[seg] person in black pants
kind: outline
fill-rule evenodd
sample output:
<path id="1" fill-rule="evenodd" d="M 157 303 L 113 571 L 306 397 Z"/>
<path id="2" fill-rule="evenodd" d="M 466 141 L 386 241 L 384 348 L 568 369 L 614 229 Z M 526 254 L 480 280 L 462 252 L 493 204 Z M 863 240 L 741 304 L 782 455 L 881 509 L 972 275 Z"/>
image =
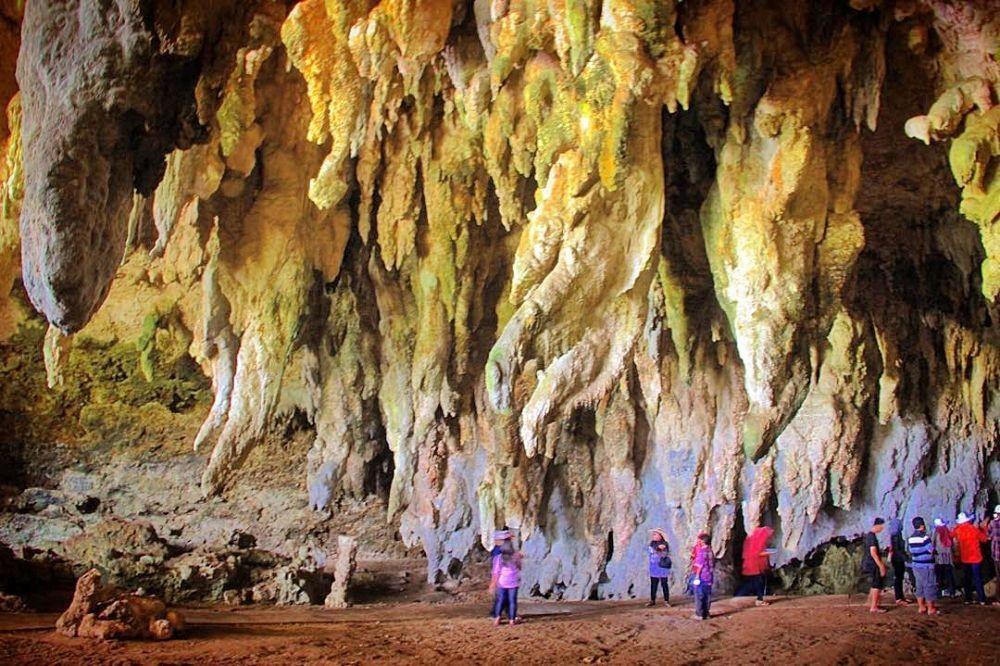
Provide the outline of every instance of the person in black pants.
<path id="1" fill-rule="evenodd" d="M 665 606 L 669 607 L 669 577 L 671 570 L 670 551 L 666 536 L 662 529 L 656 528 L 651 531 L 651 539 L 648 549 L 648 562 L 650 581 L 650 600 L 646 606 L 654 606 L 656 602 L 657 589 L 661 587 Z"/>
<path id="2" fill-rule="evenodd" d="M 889 522 L 890 546 L 889 550 L 890 556 L 890 562 L 894 573 L 893 582 L 895 601 L 896 605 L 910 605 L 905 597 L 903 583 L 906 574 L 907 556 L 906 543 L 902 534 L 902 521 L 893 518 Z"/>
<path id="3" fill-rule="evenodd" d="M 863 572 L 870 576 L 871 582 L 868 604 L 870 613 L 886 613 L 884 609 L 879 608 L 879 601 L 881 592 L 884 586 L 884 579 L 887 572 L 887 568 L 881 557 L 879 544 L 878 535 L 884 528 L 885 520 L 877 516 L 874 520 L 873 526 L 865 536 L 861 567 Z"/>

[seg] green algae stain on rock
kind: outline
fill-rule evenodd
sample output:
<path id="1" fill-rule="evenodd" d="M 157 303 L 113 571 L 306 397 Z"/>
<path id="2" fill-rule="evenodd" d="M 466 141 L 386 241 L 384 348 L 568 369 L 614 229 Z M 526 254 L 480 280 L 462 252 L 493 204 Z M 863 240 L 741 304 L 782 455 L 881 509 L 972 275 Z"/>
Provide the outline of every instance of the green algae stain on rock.
<path id="1" fill-rule="evenodd" d="M 127 454 L 133 446 L 144 442 L 154 445 L 169 441 L 186 448 L 211 399 L 210 383 L 190 357 L 169 352 L 162 330 L 157 328 L 158 317 L 151 315 L 144 321 L 143 336 L 136 342 L 98 341 L 81 334 L 75 338 L 69 351 L 61 385 L 51 390 L 46 386 L 42 347 L 46 329 L 35 319 L 28 319 L 0 348 L 0 365 L 4 370 L 5 380 L 0 387 L 0 423 L 13 441 L 52 442 L 74 442 L 87 446 L 111 446 Z M 139 453 L 145 447 L 137 446 L 132 452 Z"/>

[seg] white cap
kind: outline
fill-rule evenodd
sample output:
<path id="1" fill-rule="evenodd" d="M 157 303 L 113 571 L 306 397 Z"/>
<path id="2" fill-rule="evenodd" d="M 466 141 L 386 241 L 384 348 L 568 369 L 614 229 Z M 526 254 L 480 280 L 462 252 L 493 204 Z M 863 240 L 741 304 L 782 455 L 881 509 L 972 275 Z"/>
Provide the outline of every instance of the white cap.
<path id="1" fill-rule="evenodd" d="M 933 522 L 935 526 L 940 527 L 940 526 L 944 526 L 945 524 L 943 520 L 939 518 L 935 518 Z"/>
<path id="2" fill-rule="evenodd" d="M 994 514 L 996 515 L 1000 515 L 1000 504 L 998 504 L 994 509 Z"/>
<path id="3" fill-rule="evenodd" d="M 962 524 L 970 522 L 970 518 L 965 512 L 959 512 L 957 519 L 957 523 Z"/>

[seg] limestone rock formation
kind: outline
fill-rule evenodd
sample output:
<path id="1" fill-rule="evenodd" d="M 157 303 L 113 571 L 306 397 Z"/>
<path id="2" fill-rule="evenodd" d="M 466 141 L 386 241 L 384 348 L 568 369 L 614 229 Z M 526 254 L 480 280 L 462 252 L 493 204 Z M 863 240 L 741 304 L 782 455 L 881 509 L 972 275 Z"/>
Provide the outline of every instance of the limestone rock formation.
<path id="1" fill-rule="evenodd" d="M 206 460 L 199 491 L 231 502 L 265 452 L 301 466 L 302 499 L 320 520 L 335 519 L 347 502 L 378 498 L 389 531 L 427 555 L 429 581 L 453 578 L 498 524 L 517 528 L 526 555 L 525 590 L 555 597 L 628 596 L 643 579 L 645 529 L 663 526 L 677 554 L 706 528 L 720 557 L 737 552 L 740 537 L 761 521 L 775 526 L 779 565 L 797 560 L 835 538 L 860 534 L 873 514 L 946 516 L 994 501 L 1000 477 L 998 171 L 998 16 L 989 0 L 747 1 L 583 0 L 561 3 L 418 0 L 91 3 L 36 0 L 26 5 L 0 181 L 0 287 L 17 276 L 51 330 L 26 313 L 18 284 L 0 305 L 0 337 L 7 336 L 13 376 L 32 390 L 3 389 L 4 412 L 25 415 L 17 432 L 33 445 L 62 438 L 84 443 L 110 464 L 131 450 L 188 437 Z M 54 389 L 38 389 L 38 352 L 44 340 Z"/>
<path id="2" fill-rule="evenodd" d="M 70 637 L 109 639 L 126 639 L 130 638 L 164 640 L 172 638 L 176 633 L 185 630 L 184 617 L 175 611 L 167 611 L 163 602 L 155 598 L 124 594 L 112 587 L 102 585 L 101 573 L 94 569 L 85 574 L 78 580 L 75 593 L 70 606 L 56 621 L 57 632 Z"/>
<path id="3" fill-rule="evenodd" d="M 338 541 L 337 554 L 333 569 L 333 582 L 329 593 L 324 600 L 324 605 L 328 608 L 344 608 L 349 605 L 348 592 L 351 580 L 356 568 L 357 548 L 357 541 L 353 537 L 341 536 Z"/>

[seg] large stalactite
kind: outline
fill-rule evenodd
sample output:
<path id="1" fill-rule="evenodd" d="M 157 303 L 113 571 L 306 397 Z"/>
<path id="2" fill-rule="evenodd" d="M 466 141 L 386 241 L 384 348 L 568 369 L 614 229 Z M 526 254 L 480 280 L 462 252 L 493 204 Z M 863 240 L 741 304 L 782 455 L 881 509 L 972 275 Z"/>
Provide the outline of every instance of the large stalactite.
<path id="1" fill-rule="evenodd" d="M 148 380 L 165 354 L 191 358 L 211 381 L 214 399 L 193 446 L 210 454 L 200 486 L 209 495 L 227 488 L 254 447 L 295 427 L 309 432 L 305 495 L 316 511 L 336 510 L 338 498 L 386 493 L 388 520 L 427 554 L 430 579 L 449 575 L 498 524 L 519 528 L 528 558 L 525 586 L 547 596 L 625 595 L 641 579 L 646 528 L 663 525 L 678 554 L 704 528 L 720 556 L 731 547 L 742 522 L 775 524 L 783 564 L 840 535 L 860 532 L 872 513 L 952 512 L 985 501 L 1000 479 L 998 292 L 1000 19 L 988 0 L 785 2 L 610 0 L 455 2 L 448 0 L 319 0 L 198 3 L 29 0 L 24 13 L 4 163 L 0 271 L 4 290 L 19 270 L 27 296 L 51 326 L 45 345 L 52 383 L 58 387 L 70 349 L 93 337 L 136 342 Z M 32 317 L 19 309 L 16 289 L 0 308 L 0 334 L 8 336 Z"/>

